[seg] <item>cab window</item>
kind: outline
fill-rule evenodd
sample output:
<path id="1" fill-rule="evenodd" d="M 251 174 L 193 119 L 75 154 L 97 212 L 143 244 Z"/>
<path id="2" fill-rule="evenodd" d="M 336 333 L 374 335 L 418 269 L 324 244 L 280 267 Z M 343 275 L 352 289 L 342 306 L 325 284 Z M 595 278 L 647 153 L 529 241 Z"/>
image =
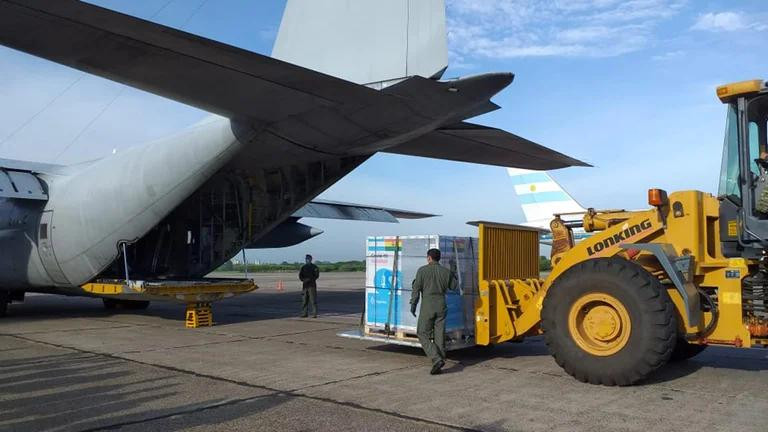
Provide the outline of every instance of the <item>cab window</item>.
<path id="1" fill-rule="evenodd" d="M 761 150 L 759 145 L 758 134 L 758 124 L 755 122 L 749 122 L 749 127 L 748 131 L 749 141 L 750 165 L 750 169 L 752 173 L 756 176 L 760 174 L 758 165 L 756 161 L 760 156 Z"/>
<path id="2" fill-rule="evenodd" d="M 739 185 L 740 172 L 739 167 L 738 138 L 738 119 L 736 107 L 732 104 L 729 104 L 727 117 L 725 138 L 723 149 L 723 154 L 718 195 L 721 197 L 728 197 L 740 204 L 741 201 L 741 193 Z"/>

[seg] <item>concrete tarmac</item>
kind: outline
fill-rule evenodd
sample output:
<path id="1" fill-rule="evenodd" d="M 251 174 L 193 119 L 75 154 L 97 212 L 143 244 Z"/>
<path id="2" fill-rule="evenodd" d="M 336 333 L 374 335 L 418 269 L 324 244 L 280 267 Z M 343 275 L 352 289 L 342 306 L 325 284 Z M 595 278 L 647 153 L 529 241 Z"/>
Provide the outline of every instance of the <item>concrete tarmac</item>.
<path id="1" fill-rule="evenodd" d="M 667 366 L 640 385 L 626 388 L 594 386 L 577 382 L 555 364 L 540 339 L 488 348 L 474 348 L 450 353 L 445 375 L 428 376 L 429 363 L 418 349 L 342 339 L 335 333 L 358 326 L 363 305 L 363 273 L 326 273 L 319 279 L 319 319 L 299 319 L 299 285 L 294 274 L 255 274 L 261 288 L 253 293 L 214 304 L 214 328 L 184 329 L 184 305 L 154 302 L 146 311 L 105 311 L 98 299 L 29 295 L 25 303 L 11 305 L 10 316 L 0 321 L 0 431 L 183 430 L 288 431 L 448 431 L 452 430 L 569 431 L 768 431 L 768 351 L 710 348 L 690 361 Z M 276 281 L 285 280 L 285 291 L 276 290 Z"/>

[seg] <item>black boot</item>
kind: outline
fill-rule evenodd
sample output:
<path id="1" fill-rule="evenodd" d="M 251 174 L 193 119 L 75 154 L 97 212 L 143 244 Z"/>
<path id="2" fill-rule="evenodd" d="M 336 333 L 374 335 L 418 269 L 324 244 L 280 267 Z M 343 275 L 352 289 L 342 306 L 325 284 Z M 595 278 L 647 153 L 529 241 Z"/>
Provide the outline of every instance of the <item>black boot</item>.
<path id="1" fill-rule="evenodd" d="M 438 362 L 433 365 L 430 371 L 431 376 L 432 375 L 436 375 L 441 373 L 441 371 L 445 364 L 445 361 L 441 360 L 438 361 Z"/>

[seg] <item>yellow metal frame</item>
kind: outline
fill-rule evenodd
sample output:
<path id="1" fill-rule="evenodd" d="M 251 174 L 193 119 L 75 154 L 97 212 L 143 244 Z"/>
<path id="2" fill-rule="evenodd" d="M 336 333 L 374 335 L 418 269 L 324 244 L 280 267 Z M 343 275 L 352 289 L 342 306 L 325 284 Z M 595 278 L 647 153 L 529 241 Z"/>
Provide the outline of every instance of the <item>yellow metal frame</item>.
<path id="1" fill-rule="evenodd" d="M 166 297 L 170 300 L 179 300 L 186 301 L 185 298 L 203 295 L 221 295 L 228 296 L 242 294 L 255 290 L 259 287 L 251 280 L 246 280 L 232 279 L 234 280 L 208 281 L 183 281 L 153 282 L 133 281 L 129 283 L 121 280 L 96 281 L 82 285 L 81 289 L 88 293 L 101 296 L 121 295 L 141 297 L 141 296 Z"/>
<path id="2" fill-rule="evenodd" d="M 541 281 L 539 277 L 539 232 L 528 228 L 510 226 L 488 223 L 478 223 L 478 248 L 480 252 L 478 258 L 478 281 L 479 295 L 475 305 L 475 332 L 476 344 L 487 345 L 522 337 L 525 332 L 521 327 L 520 317 L 524 315 L 524 311 L 533 309 L 536 294 L 541 288 Z"/>
<path id="3" fill-rule="evenodd" d="M 213 325 L 213 317 L 210 302 L 216 300 L 226 298 L 252 291 L 259 287 L 252 280 L 233 279 L 229 280 L 168 281 L 159 281 L 155 282 L 110 280 L 96 281 L 82 285 L 82 290 L 90 294 L 105 298 L 114 297 L 127 300 L 153 300 L 178 301 L 187 303 L 186 320 L 186 327 L 191 328 Z"/>
<path id="4" fill-rule="evenodd" d="M 210 303 L 189 303 L 187 306 L 186 313 L 185 326 L 188 328 L 195 328 L 207 326 L 214 326 L 213 317 Z"/>
<path id="5" fill-rule="evenodd" d="M 91 294 L 100 295 L 118 295 L 123 293 L 124 284 L 115 282 L 91 282 L 93 283 L 88 283 L 81 286 L 83 290 Z"/>

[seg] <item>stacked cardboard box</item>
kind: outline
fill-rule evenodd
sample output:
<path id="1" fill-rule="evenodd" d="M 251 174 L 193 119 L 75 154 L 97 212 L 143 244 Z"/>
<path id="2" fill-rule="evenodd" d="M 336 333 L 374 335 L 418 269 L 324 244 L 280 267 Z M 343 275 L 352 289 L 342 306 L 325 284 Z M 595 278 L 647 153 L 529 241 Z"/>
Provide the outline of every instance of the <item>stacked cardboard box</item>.
<path id="1" fill-rule="evenodd" d="M 457 290 L 447 293 L 446 300 L 448 311 L 446 322 L 446 333 L 454 339 L 459 338 L 466 340 L 474 336 L 474 306 L 477 293 L 477 242 L 476 238 L 433 235 L 420 236 L 390 236 L 368 237 L 366 245 L 366 332 L 373 333 L 382 331 L 387 327 L 395 334 L 413 336 L 416 331 L 417 319 L 410 314 L 410 305 L 412 283 L 419 267 L 427 264 L 426 253 L 431 247 L 441 250 L 442 257 L 440 264 L 452 270 L 458 279 Z"/>

